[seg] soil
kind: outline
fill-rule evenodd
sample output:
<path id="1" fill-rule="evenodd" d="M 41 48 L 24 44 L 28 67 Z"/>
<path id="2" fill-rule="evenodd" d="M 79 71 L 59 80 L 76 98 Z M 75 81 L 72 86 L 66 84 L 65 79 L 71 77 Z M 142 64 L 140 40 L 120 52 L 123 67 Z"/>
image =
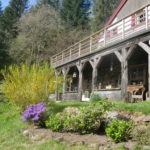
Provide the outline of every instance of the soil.
<path id="1" fill-rule="evenodd" d="M 123 145 L 128 149 L 132 149 L 136 143 L 131 141 L 129 141 L 121 143 L 115 143 L 111 142 L 111 140 L 103 134 L 99 135 L 93 134 L 80 135 L 75 133 L 64 133 L 54 132 L 49 129 L 40 128 L 36 127 L 29 127 L 31 128 L 24 129 L 24 131 L 23 132 L 28 136 L 31 141 L 38 144 L 46 142 L 48 139 L 52 139 L 58 142 L 66 142 L 68 146 L 82 145 L 86 145 L 93 150 L 106 150 L 112 148 L 116 148 L 122 145 Z"/>
<path id="2" fill-rule="evenodd" d="M 75 133 L 66 133 L 54 132 L 49 129 L 44 128 L 40 128 L 33 126 L 31 126 L 26 129 L 23 130 L 23 134 L 29 137 L 29 139 L 33 142 L 38 144 L 41 143 L 45 142 L 49 139 L 52 139 L 58 142 L 66 142 L 68 146 L 81 145 L 87 145 L 88 147 L 92 147 L 92 150 L 96 149 L 101 150 L 115 149 L 116 148 L 122 145 L 123 145 L 127 148 L 126 149 L 132 150 L 135 145 L 137 145 L 137 143 L 132 141 L 129 141 L 121 143 L 114 143 L 104 134 L 90 134 L 82 135 Z M 150 123 L 150 116 L 142 115 L 138 113 L 131 113 L 120 111 L 118 111 L 119 114 L 125 118 L 127 118 L 130 120 L 132 120 L 139 125 L 139 121 L 140 123 L 141 124 Z"/>

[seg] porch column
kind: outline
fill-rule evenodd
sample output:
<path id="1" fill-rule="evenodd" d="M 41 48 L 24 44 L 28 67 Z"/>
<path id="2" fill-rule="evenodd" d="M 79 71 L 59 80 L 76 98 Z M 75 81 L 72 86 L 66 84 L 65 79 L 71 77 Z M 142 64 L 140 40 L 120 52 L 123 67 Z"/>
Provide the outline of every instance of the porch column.
<path id="1" fill-rule="evenodd" d="M 68 67 L 64 67 L 63 69 L 62 67 L 63 78 L 64 82 L 63 80 L 63 94 L 65 94 L 66 90 L 66 82 L 67 76 L 69 69 Z"/>
<path id="2" fill-rule="evenodd" d="M 96 87 L 97 81 L 97 71 L 98 73 L 97 68 L 96 66 L 93 67 L 92 78 L 92 90 L 93 92 Z"/>
<path id="3" fill-rule="evenodd" d="M 95 57 L 92 59 L 90 61 L 91 64 L 93 69 L 92 76 L 92 91 L 94 91 L 95 87 L 96 89 L 97 81 L 98 71 L 97 67 L 100 62 L 101 58 L 101 56 L 96 56 L 98 57 Z"/>
<path id="4" fill-rule="evenodd" d="M 66 76 L 68 75 L 64 74 L 63 77 L 63 81 L 64 79 L 63 84 L 63 94 L 65 94 L 66 90 Z"/>
<path id="5" fill-rule="evenodd" d="M 56 82 L 55 85 L 56 83 L 55 96 L 56 97 L 55 100 L 58 100 L 58 89 L 57 85 L 58 73 L 59 75 L 58 70 L 55 69 Z"/>
<path id="6" fill-rule="evenodd" d="M 79 69 L 79 77 L 78 90 L 80 100 L 82 100 L 82 96 L 83 88 L 82 84 L 83 82 L 83 74 L 82 69 Z"/>
<path id="7" fill-rule="evenodd" d="M 78 69 L 79 75 L 78 88 L 78 95 L 80 100 L 82 100 L 83 86 L 83 73 L 82 69 L 83 71 L 83 67 L 85 63 L 86 62 L 82 62 L 82 64 L 80 61 L 76 63 L 76 65 Z"/>
<path id="8" fill-rule="evenodd" d="M 127 98 L 127 93 L 128 79 L 128 67 L 127 54 L 127 50 L 128 49 L 124 48 L 121 50 L 121 54 L 119 51 L 116 51 L 114 52 L 121 64 L 121 98 L 122 100 L 126 100 Z"/>
<path id="9" fill-rule="evenodd" d="M 128 63 L 126 59 L 124 59 L 121 63 L 121 96 L 123 100 L 126 100 L 127 98 L 127 93 L 128 79 Z"/>
<path id="10" fill-rule="evenodd" d="M 147 51 L 148 57 L 148 97 L 150 100 L 150 48 L 146 43 L 140 42 L 138 44 L 146 53 Z"/>
<path id="11" fill-rule="evenodd" d="M 150 100 L 150 54 L 148 54 L 148 97 Z"/>

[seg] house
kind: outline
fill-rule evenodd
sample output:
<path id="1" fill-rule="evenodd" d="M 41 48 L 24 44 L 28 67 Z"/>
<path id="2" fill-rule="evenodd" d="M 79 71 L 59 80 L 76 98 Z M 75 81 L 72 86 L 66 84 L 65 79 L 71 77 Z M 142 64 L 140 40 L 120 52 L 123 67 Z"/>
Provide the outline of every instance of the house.
<path id="1" fill-rule="evenodd" d="M 63 74 L 65 80 L 68 76 L 72 79 L 67 83 L 64 82 L 63 87 L 63 100 L 73 100 L 77 99 L 88 100 L 92 91 L 101 95 L 101 96 L 109 98 L 111 100 L 122 100 L 129 99 L 130 93 L 133 99 L 145 99 L 149 97 L 150 93 L 150 0 L 122 0 L 121 2 L 108 21 L 103 29 L 99 31 L 77 43 L 57 54 L 51 57 L 51 65 L 55 67 L 56 71 L 56 74 Z"/>

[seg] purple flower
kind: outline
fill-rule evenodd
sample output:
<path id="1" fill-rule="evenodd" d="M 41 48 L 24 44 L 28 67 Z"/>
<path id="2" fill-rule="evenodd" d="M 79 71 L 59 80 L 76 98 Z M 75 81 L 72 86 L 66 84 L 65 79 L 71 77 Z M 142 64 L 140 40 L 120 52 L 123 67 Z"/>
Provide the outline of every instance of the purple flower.
<path id="1" fill-rule="evenodd" d="M 41 103 L 29 105 L 23 113 L 22 118 L 24 121 L 30 122 L 38 124 L 38 121 L 39 123 L 42 119 L 42 115 L 46 110 L 45 104 L 46 103 L 42 102 Z"/>

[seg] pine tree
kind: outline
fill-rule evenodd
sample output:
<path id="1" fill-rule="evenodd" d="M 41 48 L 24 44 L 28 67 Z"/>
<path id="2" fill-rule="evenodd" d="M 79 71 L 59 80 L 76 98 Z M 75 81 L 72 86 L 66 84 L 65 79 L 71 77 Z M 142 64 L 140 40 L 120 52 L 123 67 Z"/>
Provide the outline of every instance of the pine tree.
<path id="1" fill-rule="evenodd" d="M 60 13 L 62 19 L 65 23 L 68 26 L 77 27 L 86 28 L 89 22 L 89 11 L 91 4 L 90 6 L 90 1 L 88 0 L 63 0 L 62 3 L 62 7 Z"/>
<path id="2" fill-rule="evenodd" d="M 60 10 L 61 0 L 38 0 L 37 5 L 38 6 L 44 5 L 50 7 L 54 8 L 57 12 L 58 11 Z"/>
<path id="3" fill-rule="evenodd" d="M 115 9 L 118 5 L 121 0 L 93 0 L 93 9 L 92 7 L 93 15 L 93 21 L 92 25 L 93 31 L 96 31 L 103 27 L 103 26 L 112 14 Z"/>
<path id="4" fill-rule="evenodd" d="M 4 29 L 9 35 L 8 34 L 9 38 L 11 38 L 16 37 L 17 33 L 17 28 L 16 24 L 19 19 L 25 11 L 27 8 L 28 0 L 11 0 L 9 4 L 10 5 L 6 7 L 3 14 L 4 22 L 4 28 L 6 29 Z"/>

